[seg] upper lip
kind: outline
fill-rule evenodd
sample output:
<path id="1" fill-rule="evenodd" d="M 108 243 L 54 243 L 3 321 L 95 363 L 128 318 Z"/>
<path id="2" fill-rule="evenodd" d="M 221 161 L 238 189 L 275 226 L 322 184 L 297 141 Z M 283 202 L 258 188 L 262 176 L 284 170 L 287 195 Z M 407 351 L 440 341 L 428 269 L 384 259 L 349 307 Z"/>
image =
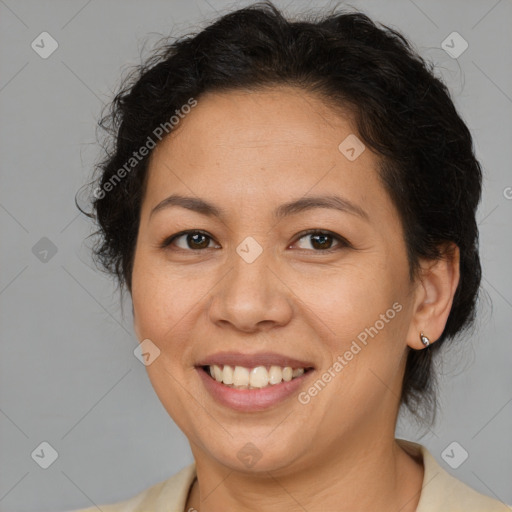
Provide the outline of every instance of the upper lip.
<path id="1" fill-rule="evenodd" d="M 248 368 L 253 368 L 259 366 L 277 366 L 297 368 L 313 368 L 313 363 L 279 354 L 270 352 L 251 354 L 246 354 L 234 352 L 220 352 L 206 357 L 199 362 L 196 366 L 210 366 L 214 365 L 221 366 L 225 365 L 234 366 L 240 366 Z"/>

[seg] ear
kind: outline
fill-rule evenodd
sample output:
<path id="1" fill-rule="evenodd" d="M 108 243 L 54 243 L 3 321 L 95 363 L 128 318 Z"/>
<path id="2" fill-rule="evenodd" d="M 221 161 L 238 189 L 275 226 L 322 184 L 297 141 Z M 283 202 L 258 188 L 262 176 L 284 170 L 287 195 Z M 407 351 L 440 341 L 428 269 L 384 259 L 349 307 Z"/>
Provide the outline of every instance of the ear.
<path id="1" fill-rule="evenodd" d="M 441 246 L 442 256 L 439 260 L 423 260 L 420 264 L 420 269 L 415 292 L 415 303 L 407 339 L 407 343 L 411 348 L 419 350 L 425 348 L 420 339 L 420 331 L 429 338 L 431 343 L 435 342 L 441 335 L 444 329 L 452 306 L 454 295 L 460 279 L 460 271 L 459 267 L 460 253 L 458 246 L 452 242 Z"/>

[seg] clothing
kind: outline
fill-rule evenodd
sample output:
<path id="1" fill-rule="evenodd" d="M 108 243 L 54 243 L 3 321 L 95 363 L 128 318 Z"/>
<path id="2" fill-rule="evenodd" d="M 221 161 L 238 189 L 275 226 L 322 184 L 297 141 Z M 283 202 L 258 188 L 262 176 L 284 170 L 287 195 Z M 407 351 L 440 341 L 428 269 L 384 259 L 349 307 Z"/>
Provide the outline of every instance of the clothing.
<path id="1" fill-rule="evenodd" d="M 423 458 L 424 474 L 421 495 L 416 512 L 511 512 L 512 508 L 502 502 L 479 493 L 451 475 L 441 467 L 429 451 L 422 445 L 409 441 L 397 439 L 398 444 L 414 456 Z M 170 478 L 143 491 L 132 498 L 115 504 L 101 506 L 102 512 L 185 512 L 186 501 L 192 484 L 196 476 L 195 464 L 191 464 Z M 97 506 L 86 509 L 78 510 L 73 512 L 97 512 Z"/>

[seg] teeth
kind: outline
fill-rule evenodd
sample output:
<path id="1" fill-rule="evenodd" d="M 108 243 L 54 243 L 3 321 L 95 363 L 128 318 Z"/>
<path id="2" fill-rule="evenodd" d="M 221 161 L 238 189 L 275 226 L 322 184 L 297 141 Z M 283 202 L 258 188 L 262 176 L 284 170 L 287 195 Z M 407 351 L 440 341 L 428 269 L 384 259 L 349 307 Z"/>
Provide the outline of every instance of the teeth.
<path id="1" fill-rule="evenodd" d="M 214 365 L 216 366 L 213 366 L 213 376 L 218 382 L 222 382 L 223 378 L 223 373 L 222 369 L 218 366 Z"/>
<path id="2" fill-rule="evenodd" d="M 283 378 L 283 380 L 287 382 L 292 380 L 293 371 L 291 367 L 285 367 L 282 372 Z"/>
<path id="3" fill-rule="evenodd" d="M 223 367 L 222 376 L 223 374 L 222 381 L 223 383 L 230 385 L 234 383 L 233 376 L 234 372 L 232 367 L 231 367 L 227 365 Z"/>
<path id="4" fill-rule="evenodd" d="M 282 380 L 282 371 L 281 367 L 277 366 L 271 366 L 269 372 L 269 382 L 272 386 L 273 385 L 280 383 Z"/>
<path id="5" fill-rule="evenodd" d="M 256 388 L 262 388 L 268 385 L 269 381 L 269 376 L 268 372 L 265 367 L 260 366 L 260 367 L 253 368 L 250 372 L 249 383 L 251 387 Z"/>
<path id="6" fill-rule="evenodd" d="M 233 384 L 236 386 L 248 386 L 249 384 L 249 371 L 246 367 L 236 366 L 233 375 Z"/>
<path id="7" fill-rule="evenodd" d="M 305 368 L 298 368 L 274 366 L 270 366 L 269 369 L 263 366 L 248 368 L 240 366 L 232 367 L 228 365 L 221 366 L 213 365 L 209 367 L 209 374 L 218 382 L 222 382 L 226 385 L 241 389 L 245 389 L 262 388 L 281 383 L 283 381 L 287 382 L 304 374 Z"/>

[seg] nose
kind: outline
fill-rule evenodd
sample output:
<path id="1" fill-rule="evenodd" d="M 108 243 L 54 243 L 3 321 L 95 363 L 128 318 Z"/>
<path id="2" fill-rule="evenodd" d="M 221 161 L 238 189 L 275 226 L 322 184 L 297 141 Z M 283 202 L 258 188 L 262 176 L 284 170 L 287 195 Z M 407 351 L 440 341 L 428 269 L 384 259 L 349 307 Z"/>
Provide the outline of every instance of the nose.
<path id="1" fill-rule="evenodd" d="M 285 326 L 292 317 L 293 311 L 291 298 L 292 294 L 277 272 L 272 266 L 264 251 L 252 264 L 245 261 L 235 253 L 230 262 L 232 266 L 231 270 L 212 291 L 209 303 L 209 315 L 210 321 L 223 327 L 230 327 L 239 331 L 249 333 L 269 330 L 277 326 Z"/>

